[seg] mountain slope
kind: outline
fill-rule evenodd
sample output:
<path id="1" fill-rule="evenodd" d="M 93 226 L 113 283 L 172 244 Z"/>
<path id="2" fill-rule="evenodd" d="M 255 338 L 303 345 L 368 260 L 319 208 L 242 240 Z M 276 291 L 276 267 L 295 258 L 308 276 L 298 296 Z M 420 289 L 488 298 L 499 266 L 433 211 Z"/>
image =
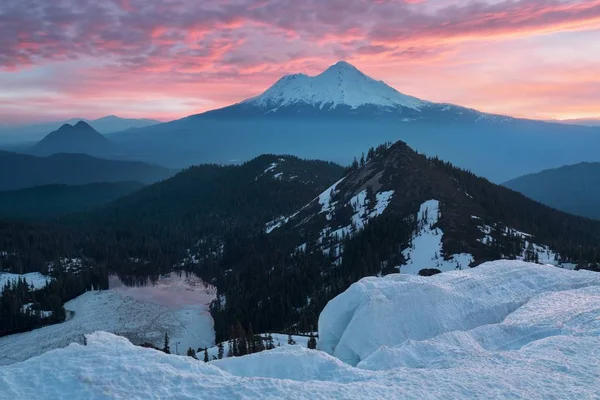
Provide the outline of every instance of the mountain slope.
<path id="1" fill-rule="evenodd" d="M 224 108 L 145 128 L 109 135 L 112 140 L 133 151 L 130 156 L 173 167 L 183 167 L 197 163 L 244 161 L 265 153 L 295 155 L 303 158 L 327 160 L 347 165 L 364 149 L 389 141 L 401 140 L 429 156 L 437 156 L 497 182 L 537 170 L 583 161 L 600 160 L 594 149 L 600 147 L 600 129 L 519 119 L 489 114 L 451 104 L 439 104 L 419 99 L 403 94 L 382 82 L 372 79 L 347 63 L 339 62 L 315 77 L 298 74 L 284 77 L 258 96 Z"/>
<path id="2" fill-rule="evenodd" d="M 68 214 L 86 211 L 108 203 L 142 188 L 144 184 L 137 182 L 120 182 L 106 183 L 92 183 L 74 186 L 58 184 L 41 186 L 13 191 L 0 191 L 0 218 L 23 219 L 40 219 L 53 218 Z"/>
<path id="3" fill-rule="evenodd" d="M 557 211 L 451 165 L 416 153 L 403 142 L 369 151 L 364 166 L 357 166 L 342 179 L 307 204 L 265 226 L 269 242 L 254 242 L 237 249 L 235 256 L 224 255 L 220 271 L 231 269 L 232 273 L 210 275 L 201 264 L 196 268 L 208 280 L 212 279 L 225 302 L 212 305 L 218 339 L 227 335 L 228 327 L 238 319 L 262 331 L 298 329 L 302 331 L 312 330 L 319 311 L 331 297 L 344 290 L 353 282 L 365 276 L 386 274 L 395 272 L 425 275 L 472 267 L 486 261 L 507 258 L 552 264 L 571 269 L 578 263 L 583 267 L 599 261 L 595 255 L 600 239 L 600 223 Z M 254 282 L 269 282 L 268 289 L 258 288 Z M 285 312 L 279 309 L 276 302 L 286 303 Z M 258 256 L 261 261 L 249 262 Z"/>
<path id="4" fill-rule="evenodd" d="M 81 154 L 57 154 L 47 157 L 41 157 L 0 151 L 0 190 L 12 190 L 52 184 L 79 185 L 96 182 L 138 181 L 144 183 L 152 183 L 166 178 L 172 175 L 171 171 L 165 168 L 139 162 L 105 160 Z"/>
<path id="5" fill-rule="evenodd" d="M 31 149 L 31 153 L 35 155 L 45 156 L 60 153 L 78 153 L 94 155 L 108 155 L 116 151 L 116 146 L 99 133 L 87 123 L 80 121 L 73 125 L 66 124 L 57 130 L 50 133 L 35 145 Z"/>
<path id="6" fill-rule="evenodd" d="M 596 219 L 600 219 L 600 163 L 580 163 L 575 165 L 564 166 L 556 169 L 546 170 L 533 174 L 522 176 L 502 184 L 535 200 L 557 209 L 577 215 Z"/>
<path id="7" fill-rule="evenodd" d="M 265 223 L 275 216 L 293 210 L 329 185 L 342 174 L 343 168 L 337 165 L 319 161 L 307 161 L 289 156 L 264 155 L 239 166 L 203 165 L 192 167 L 165 181 L 152 185 L 124 198 L 120 199 L 94 214 L 93 220 L 112 226 L 123 226 L 134 231 L 172 232 L 174 226 L 194 234 L 197 240 L 206 237 L 222 237 L 230 232 L 248 231 L 260 232 Z"/>

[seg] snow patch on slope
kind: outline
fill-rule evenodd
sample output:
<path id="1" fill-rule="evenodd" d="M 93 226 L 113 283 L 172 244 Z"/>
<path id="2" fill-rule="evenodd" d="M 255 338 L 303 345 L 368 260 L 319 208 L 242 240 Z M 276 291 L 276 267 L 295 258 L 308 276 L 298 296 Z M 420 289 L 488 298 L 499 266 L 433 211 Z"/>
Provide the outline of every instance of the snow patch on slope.
<path id="1" fill-rule="evenodd" d="M 332 202 L 332 198 L 337 192 L 337 185 L 341 183 L 345 179 L 342 178 L 318 196 L 318 201 L 321 206 L 321 210 L 320 213 L 326 213 L 327 220 L 331 220 L 333 211 L 335 206 L 338 202 Z"/>
<path id="2" fill-rule="evenodd" d="M 398 267 L 402 274 L 411 274 L 416 275 L 422 269 L 434 268 L 444 272 L 455 270 L 468 269 L 473 260 L 473 256 L 467 253 L 463 253 L 451 255 L 449 259 L 444 259 L 443 254 L 442 243 L 443 233 L 440 228 L 436 227 L 440 213 L 438 200 L 429 200 L 422 204 L 417 215 L 417 231 L 412 239 L 412 246 L 402 251 L 403 257 L 407 260 L 405 264 Z"/>

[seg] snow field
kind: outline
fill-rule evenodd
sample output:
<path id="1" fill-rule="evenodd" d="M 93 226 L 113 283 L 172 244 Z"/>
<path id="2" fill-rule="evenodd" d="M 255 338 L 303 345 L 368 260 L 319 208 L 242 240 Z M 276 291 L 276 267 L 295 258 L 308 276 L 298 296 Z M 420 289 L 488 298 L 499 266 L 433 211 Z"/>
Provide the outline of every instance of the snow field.
<path id="1" fill-rule="evenodd" d="M 497 261 L 472 269 L 425 277 L 397 274 L 382 278 L 365 278 L 331 301 L 321 315 L 319 348 L 342 357 L 337 358 L 325 352 L 298 346 L 283 346 L 270 351 L 206 363 L 184 356 L 167 355 L 158 351 L 134 346 L 124 338 L 103 332 L 87 335 L 87 346 L 76 344 L 0 369 L 0 397 L 14 400 L 58 398 L 85 399 L 139 399 L 158 398 L 191 399 L 201 398 L 272 399 L 290 398 L 299 399 L 447 399 L 466 398 L 537 399 L 600 398 L 600 275 L 587 271 L 571 271 L 517 261 Z M 341 361 L 350 358 L 357 367 Z"/>

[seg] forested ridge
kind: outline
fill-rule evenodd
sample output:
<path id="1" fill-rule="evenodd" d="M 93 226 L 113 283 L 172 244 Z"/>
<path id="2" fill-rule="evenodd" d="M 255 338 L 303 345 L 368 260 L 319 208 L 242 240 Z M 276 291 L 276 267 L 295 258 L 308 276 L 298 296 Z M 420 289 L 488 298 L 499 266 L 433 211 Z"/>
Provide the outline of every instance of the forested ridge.
<path id="1" fill-rule="evenodd" d="M 28 324 L 13 318 L 3 333 L 29 329 L 62 318 L 56 306 L 92 287 L 106 288 L 109 274 L 117 274 L 124 282 L 132 284 L 156 279 L 158 275 L 178 269 L 191 271 L 218 288 L 219 299 L 211 307 L 218 341 L 227 340 L 234 326 L 253 327 L 254 331 L 315 331 L 319 313 L 330 299 L 364 276 L 397 272 L 396 266 L 403 264 L 402 250 L 409 247 L 418 222 L 415 217 L 421 203 L 431 199 L 439 199 L 441 216 L 438 225 L 444 231 L 443 256 L 465 251 L 474 255 L 474 266 L 486 260 L 521 256 L 525 242 L 522 236 L 493 234 L 494 243 L 481 243 L 480 224 L 495 225 L 499 232 L 508 227 L 533 235 L 537 242 L 550 246 L 567 261 L 577 263 L 580 267 L 594 269 L 599 261 L 600 223 L 554 210 L 443 161 L 418 154 L 400 142 L 371 149 L 348 168 L 320 161 L 308 161 L 288 156 L 265 155 L 238 166 L 203 165 L 190 168 L 169 179 L 147 187 L 93 211 L 66 217 L 52 223 L 7 221 L 0 223 L 0 270 L 15 273 L 39 271 L 56 279 L 43 292 L 27 290 L 18 284 L 8 289 L 15 304 L 3 300 L 0 308 L 16 312 L 23 304 L 38 303 L 31 310 L 56 310 L 54 320 L 40 321 L 34 315 Z M 395 194 L 385 212 L 351 235 L 331 236 L 325 226 L 336 227 L 349 223 L 353 211 L 347 200 L 364 187 L 370 199 L 379 191 L 393 190 Z M 314 198 L 345 175 L 333 197 L 334 204 L 331 221 L 319 214 L 321 206 Z M 60 265 L 64 258 L 80 260 L 77 270 L 49 269 L 48 264 Z M 281 221 L 281 226 L 268 234 L 265 228 L 270 221 Z"/>

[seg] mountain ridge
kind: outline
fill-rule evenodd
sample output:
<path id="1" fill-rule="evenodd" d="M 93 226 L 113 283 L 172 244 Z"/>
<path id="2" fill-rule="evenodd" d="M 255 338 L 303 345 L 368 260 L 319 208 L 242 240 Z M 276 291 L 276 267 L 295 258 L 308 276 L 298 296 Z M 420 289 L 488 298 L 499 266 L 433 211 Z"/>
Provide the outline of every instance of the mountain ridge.
<path id="1" fill-rule="evenodd" d="M 136 161 L 122 161 L 101 159 L 89 155 L 57 153 L 46 157 L 0 151 L 0 190 L 15 190 L 50 184 L 57 184 L 78 185 L 96 182 L 137 181 L 144 183 L 152 183 L 170 177 L 173 172 L 166 168 Z"/>
<path id="2" fill-rule="evenodd" d="M 557 168 L 544 170 L 535 173 L 524 175 L 503 183 L 507 187 L 519 192 L 535 200 L 560 210 L 585 217 L 596 219 L 600 219 L 600 181 L 600 162 L 581 162 L 576 164 L 562 166 Z"/>

